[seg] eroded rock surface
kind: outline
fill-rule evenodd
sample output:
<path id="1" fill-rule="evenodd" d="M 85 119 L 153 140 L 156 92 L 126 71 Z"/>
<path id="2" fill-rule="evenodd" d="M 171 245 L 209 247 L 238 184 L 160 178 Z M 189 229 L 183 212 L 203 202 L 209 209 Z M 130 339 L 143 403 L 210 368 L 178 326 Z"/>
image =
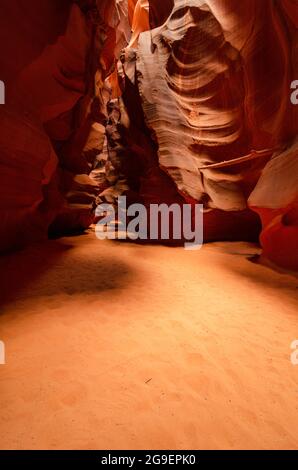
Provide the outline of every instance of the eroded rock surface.
<path id="1" fill-rule="evenodd" d="M 298 268 L 297 257 L 292 256 L 297 238 L 297 143 L 298 108 L 290 101 L 291 83 L 298 78 L 297 49 L 298 6 L 296 0 L 242 0 L 98 0 L 32 1 L 24 10 L 24 0 L 3 0 L 0 32 L 10 39 L 1 43 L 1 78 L 7 83 L 7 105 L 1 110 L 2 118 L 0 158 L 2 170 L 0 175 L 3 197 L 1 204 L 2 226 L 0 236 L 2 250 L 11 246 L 9 234 L 27 231 L 26 240 L 35 239 L 48 230 L 62 232 L 87 228 L 93 220 L 95 205 L 102 201 L 113 202 L 118 195 L 126 194 L 131 201 L 139 201 L 147 205 L 153 202 L 203 204 L 205 212 L 204 240 L 257 239 L 261 231 L 259 215 L 263 225 L 261 240 L 265 256 L 283 267 Z M 29 215 L 38 219 L 38 226 L 23 221 Z M 20 189 L 26 180 L 26 198 Z"/>

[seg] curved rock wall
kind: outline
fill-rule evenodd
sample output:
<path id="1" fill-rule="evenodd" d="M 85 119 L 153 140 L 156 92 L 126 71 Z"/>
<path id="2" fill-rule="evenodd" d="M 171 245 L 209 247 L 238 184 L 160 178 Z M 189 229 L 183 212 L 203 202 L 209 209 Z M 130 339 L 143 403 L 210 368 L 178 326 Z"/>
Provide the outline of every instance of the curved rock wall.
<path id="1" fill-rule="evenodd" d="M 113 69 L 116 50 L 120 51 L 130 38 L 130 29 L 127 23 L 127 2 L 119 2 L 88 0 L 32 0 L 28 2 L 21 0 L 3 0 L 1 6 L 0 77 L 6 84 L 6 104 L 0 108 L 1 133 L 0 138 L 0 184 L 2 191 L 0 214 L 2 222 L 0 232 L 0 246 L 3 251 L 46 236 L 49 228 L 54 233 L 86 228 L 93 220 L 95 199 L 100 189 L 89 176 L 97 156 L 102 150 L 104 133 L 101 92 L 105 78 Z"/>
<path id="2" fill-rule="evenodd" d="M 205 208 L 205 240 L 257 239 L 261 231 L 259 215 L 263 225 L 261 240 L 266 257 L 283 267 L 297 268 L 298 260 L 290 254 L 294 249 L 297 237 L 297 148 L 296 144 L 298 109 L 290 100 L 292 81 L 298 80 L 297 47 L 298 8 L 296 0 L 186 0 L 32 0 L 29 4 L 23 0 L 2 0 L 0 32 L 0 79 L 6 83 L 6 105 L 0 107 L 1 130 L 0 141 L 0 184 L 2 189 L 0 243 L 2 250 L 54 233 L 87 228 L 94 219 L 94 206 L 102 200 L 113 201 L 118 194 L 127 194 L 132 201 L 153 202 L 202 203 Z"/>
<path id="3" fill-rule="evenodd" d="M 135 34 L 134 39 L 126 49 L 118 66 L 118 73 L 123 93 L 118 120 L 110 137 L 110 146 L 114 161 L 118 151 L 119 184 L 115 185 L 117 195 L 120 189 L 127 192 L 124 182 L 146 205 L 152 202 L 203 202 L 205 209 L 204 240 L 243 239 L 257 239 L 261 229 L 258 218 L 251 209 L 262 216 L 262 205 L 266 205 L 259 196 L 256 206 L 253 194 L 249 204 L 248 199 L 258 183 L 257 190 L 267 176 L 266 164 L 275 156 L 281 154 L 290 149 L 297 133 L 297 108 L 290 101 L 290 85 L 297 75 L 297 8 L 294 1 L 245 0 L 241 2 L 228 0 L 179 0 L 164 2 L 139 0 L 133 20 Z M 268 236 L 263 233 L 260 239 L 265 248 Z M 279 176 L 286 186 L 286 172 Z M 270 196 L 269 184 L 266 189 L 269 200 Z M 265 251 L 268 257 L 273 248 Z M 280 239 L 286 249 L 285 240 Z M 117 144 L 113 139 L 117 134 Z"/>

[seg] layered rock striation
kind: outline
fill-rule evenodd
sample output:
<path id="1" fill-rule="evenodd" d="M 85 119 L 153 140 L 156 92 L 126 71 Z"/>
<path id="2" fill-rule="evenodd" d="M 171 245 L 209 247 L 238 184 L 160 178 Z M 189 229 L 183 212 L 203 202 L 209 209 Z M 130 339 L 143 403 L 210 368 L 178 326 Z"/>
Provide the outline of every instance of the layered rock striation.
<path id="1" fill-rule="evenodd" d="M 37 239 L 50 233 L 59 234 L 88 227 L 94 220 L 94 208 L 102 201 L 115 202 L 118 195 L 127 195 L 131 202 L 153 203 L 204 204 L 204 240 L 260 240 L 266 257 L 285 268 L 298 269 L 296 242 L 298 236 L 297 209 L 298 198 L 297 143 L 297 107 L 291 100 L 291 84 L 298 79 L 297 52 L 298 7 L 296 0 L 242 0 L 75 0 L 32 0 L 29 5 L 23 0 L 2 0 L 0 78 L 6 85 L 6 105 L 0 107 L 1 130 L 0 141 L 0 182 L 2 190 L 0 244 L 2 251 Z"/>

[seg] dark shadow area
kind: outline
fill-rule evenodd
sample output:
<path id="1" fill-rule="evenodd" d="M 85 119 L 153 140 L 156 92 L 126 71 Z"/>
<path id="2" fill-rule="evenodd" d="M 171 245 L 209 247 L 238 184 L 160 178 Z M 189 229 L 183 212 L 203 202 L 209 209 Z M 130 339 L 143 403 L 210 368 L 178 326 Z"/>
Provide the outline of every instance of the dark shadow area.
<path id="1" fill-rule="evenodd" d="M 266 268 L 270 271 L 285 275 L 288 275 L 292 277 L 297 279 L 297 290 L 298 288 L 298 272 L 296 271 L 290 271 L 276 265 L 262 256 L 261 252 L 259 255 L 249 256 L 247 258 L 251 263 L 262 266 Z M 298 299 L 298 292 L 297 294 L 297 301 Z"/>
<path id="2" fill-rule="evenodd" d="M 260 262 L 260 257 L 257 255 L 247 255 L 243 254 L 247 261 L 247 265 L 244 269 L 242 264 L 231 261 L 228 266 L 228 269 L 237 275 L 241 279 L 247 280 L 252 283 L 252 290 L 251 295 L 254 295 L 254 290 L 253 285 L 257 284 L 263 286 L 267 291 L 270 290 L 282 300 L 298 307 L 298 278 L 296 274 L 283 271 Z M 227 264 L 225 264 L 225 268 L 227 268 Z"/>
<path id="3" fill-rule="evenodd" d="M 23 288 L 39 279 L 42 274 L 56 264 L 60 258 L 64 256 L 67 251 L 71 249 L 71 245 L 62 244 L 54 242 L 46 243 L 35 244 L 28 248 L 21 249 L 7 254 L 1 255 L 0 260 L 0 283 L 1 287 L 0 294 L 0 305 L 7 301 L 15 299 Z"/>
<path id="4" fill-rule="evenodd" d="M 7 303 L 17 300 L 24 300 L 29 298 L 48 297 L 57 295 L 96 294 L 115 289 L 124 288 L 133 278 L 133 273 L 130 266 L 120 259 L 104 253 L 100 246 L 101 242 L 96 243 L 82 240 L 82 245 L 77 244 L 73 245 L 69 242 L 50 241 L 34 245 L 31 247 L 15 253 L 2 256 L 0 260 L 0 280 L 1 284 L 0 299 L 0 308 Z M 88 245 L 91 245 L 88 253 Z"/>

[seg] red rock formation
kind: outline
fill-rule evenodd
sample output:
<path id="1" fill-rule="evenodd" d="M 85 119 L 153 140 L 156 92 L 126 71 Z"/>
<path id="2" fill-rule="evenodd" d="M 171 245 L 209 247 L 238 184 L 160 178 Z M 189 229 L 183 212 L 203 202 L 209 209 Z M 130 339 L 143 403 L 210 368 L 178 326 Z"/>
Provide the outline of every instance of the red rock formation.
<path id="1" fill-rule="evenodd" d="M 95 201 L 110 200 L 123 193 L 147 205 L 153 202 L 203 203 L 205 209 L 205 240 L 254 239 L 260 232 L 258 213 L 263 221 L 261 240 L 265 255 L 278 264 L 292 268 L 298 267 L 297 259 L 290 254 L 295 248 L 297 217 L 296 167 L 293 162 L 298 151 L 293 143 L 297 133 L 298 107 L 290 102 L 290 83 L 298 78 L 297 55 L 298 8 L 296 0 L 242 0 L 63 0 L 32 0 L 29 7 L 23 0 L 3 0 L 0 32 L 8 39 L 1 41 L 1 78 L 7 85 L 7 103 L 1 110 L 0 160 L 1 164 L 0 183 L 3 190 L 1 205 L 2 228 L 0 232 L 0 246 L 5 250 L 20 238 L 19 233 L 26 231 L 22 239 L 36 239 L 49 230 L 59 233 L 87 227 L 93 221 Z M 281 197 L 287 187 L 292 188 L 287 198 Z M 287 168 L 293 168 L 292 180 Z"/>
<path id="2" fill-rule="evenodd" d="M 32 109 L 22 104 L 22 95 L 26 95 L 25 89 L 19 97 L 14 92 L 15 84 L 21 72 L 40 55 L 45 47 L 49 44 L 55 42 L 66 26 L 70 6 L 70 2 L 50 1 L 43 0 L 38 2 L 32 2 L 4 0 L 1 4 L 0 29 L 0 68 L 1 78 L 6 84 L 6 104 L 0 107 L 0 162 L 1 166 L 0 179 L 1 194 L 0 213 L 1 220 L 0 241 L 1 252 L 47 235 L 47 226 L 54 218 L 61 199 L 57 187 L 56 169 L 58 160 L 50 141 L 44 130 L 40 121 Z M 42 84 L 38 83 L 38 88 L 43 89 Z"/>
<path id="3" fill-rule="evenodd" d="M 5 37 L 1 38 L 1 78 L 6 84 L 6 103 L 1 110 L 1 122 L 0 157 L 1 165 L 0 184 L 2 188 L 0 246 L 2 250 L 46 235 L 51 223 L 51 231 L 65 231 L 88 227 L 93 219 L 96 192 L 93 181 L 88 175 L 92 170 L 96 157 L 102 150 L 103 139 L 101 90 L 105 77 L 113 68 L 115 51 L 128 43 L 130 32 L 126 26 L 127 8 L 123 10 L 124 2 L 118 2 L 117 9 L 115 2 L 87 0 L 32 0 L 29 5 L 22 0 L 4 0 L 1 5 L 1 32 Z M 76 204 L 72 203 L 74 190 L 76 194 Z M 26 195 L 19 189 L 26 189 Z"/>
<path id="4" fill-rule="evenodd" d="M 253 239 L 260 229 L 257 217 L 249 209 L 247 200 L 258 181 L 263 168 L 277 149 L 289 146 L 297 131 L 297 113 L 289 99 L 289 86 L 295 75 L 295 61 L 293 47 L 296 37 L 295 16 L 293 12 L 293 2 L 283 2 L 278 6 L 272 1 L 251 1 L 237 2 L 212 0 L 203 2 L 199 0 L 160 2 L 151 0 L 148 13 L 147 2 L 138 2 L 139 10 L 135 9 L 134 28 L 137 33 L 128 47 L 119 71 L 123 83 L 125 112 L 119 117 L 117 139 L 118 145 L 112 144 L 114 153 L 119 151 L 121 189 L 125 176 L 131 189 L 131 168 L 135 167 L 133 189 L 138 188 L 138 195 L 147 205 L 151 202 L 202 202 L 205 207 L 205 240 L 224 239 Z M 146 14 L 151 26 L 161 26 L 147 32 Z"/>
<path id="5" fill-rule="evenodd" d="M 298 251 L 297 247 L 298 235 L 298 142 L 296 141 L 293 145 L 283 152 L 276 154 L 266 166 L 258 183 L 249 200 L 250 206 L 258 212 L 262 220 L 263 226 L 263 230 L 260 239 L 263 249 L 263 255 L 275 264 L 287 269 L 297 269 L 298 265 Z"/>
<path id="6" fill-rule="evenodd" d="M 12 109 L 8 110 L 1 106 L 0 113 L 1 128 L 0 137 L 0 185 L 1 189 L 0 208 L 1 223 L 0 228 L 0 250 L 5 251 L 15 248 L 47 236 L 47 227 L 55 216 L 62 202 L 62 198 L 58 190 L 58 180 L 56 176 L 56 169 L 58 160 L 50 141 L 40 123 L 34 116 L 21 113 Z"/>

